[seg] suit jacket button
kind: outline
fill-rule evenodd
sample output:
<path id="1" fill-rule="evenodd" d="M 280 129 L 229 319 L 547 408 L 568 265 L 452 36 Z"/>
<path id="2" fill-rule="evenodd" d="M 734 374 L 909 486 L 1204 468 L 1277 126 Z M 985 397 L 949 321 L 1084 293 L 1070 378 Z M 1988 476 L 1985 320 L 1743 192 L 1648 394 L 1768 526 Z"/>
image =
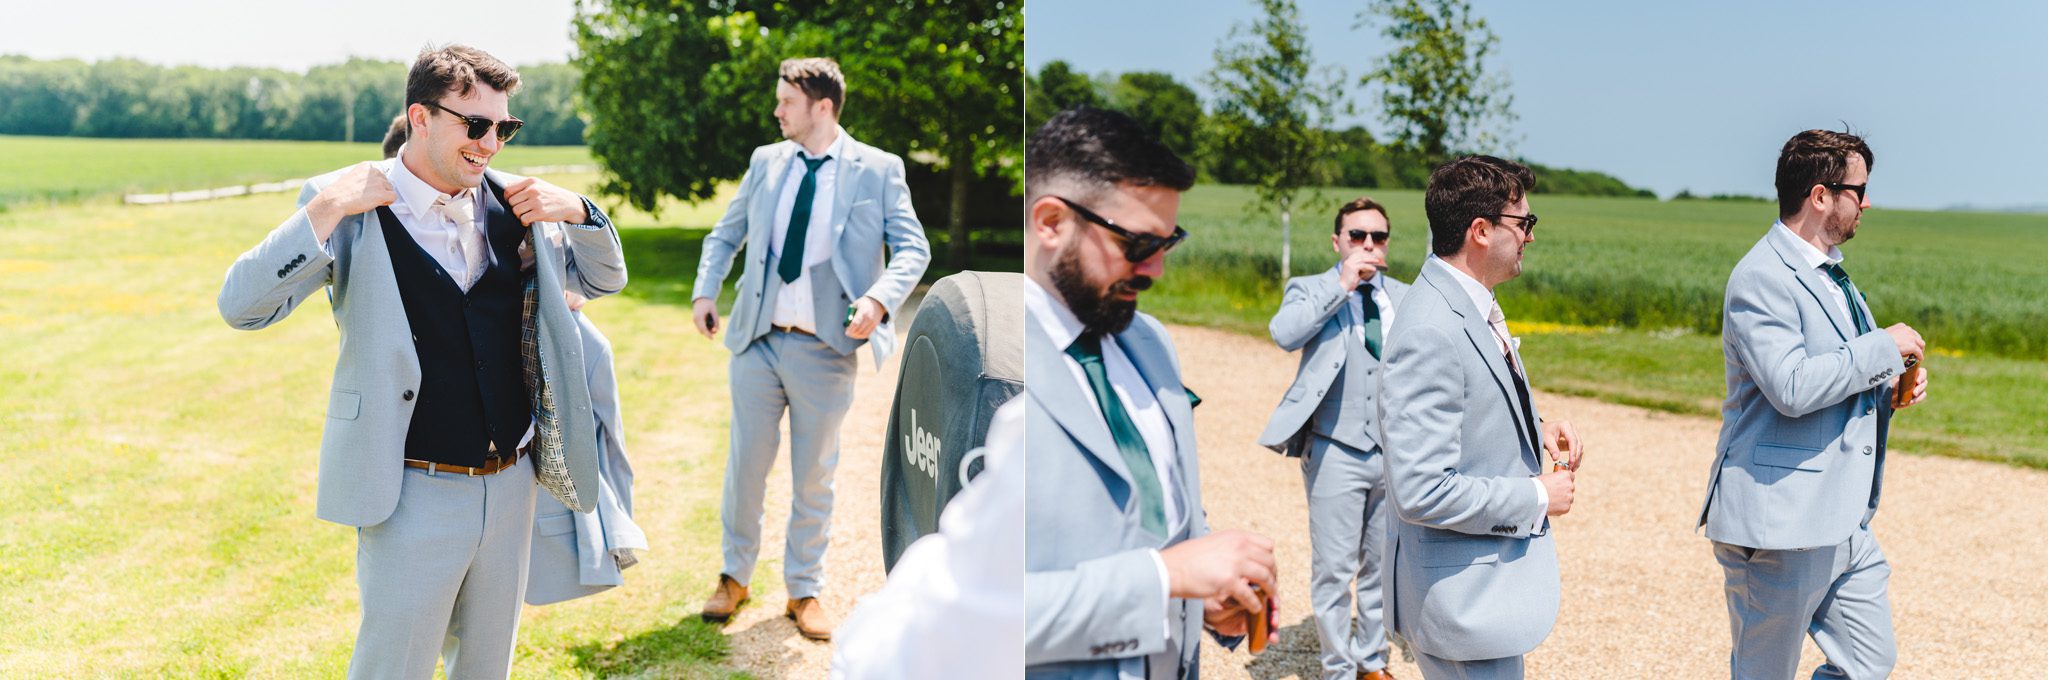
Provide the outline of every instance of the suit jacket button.
<path id="1" fill-rule="evenodd" d="M 1867 445 L 1863 448 L 1862 453 L 1866 455 L 1872 455 L 1875 449 L 1871 446 Z"/>
<path id="2" fill-rule="evenodd" d="M 405 401 L 409 401 L 413 400 L 415 396 L 415 392 L 412 390 L 405 390 L 402 394 L 402 399 Z"/>

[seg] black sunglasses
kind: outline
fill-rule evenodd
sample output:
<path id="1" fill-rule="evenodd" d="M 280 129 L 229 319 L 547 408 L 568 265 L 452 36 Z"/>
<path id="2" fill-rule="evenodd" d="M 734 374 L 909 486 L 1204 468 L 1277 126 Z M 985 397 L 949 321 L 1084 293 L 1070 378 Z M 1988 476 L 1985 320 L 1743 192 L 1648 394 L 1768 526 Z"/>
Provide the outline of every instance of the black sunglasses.
<path id="1" fill-rule="evenodd" d="M 1377 245 L 1384 245 L 1388 243 L 1390 236 L 1390 231 L 1368 231 L 1355 229 L 1348 231 L 1348 236 L 1351 243 L 1355 245 L 1363 244 L 1368 237 Z"/>
<path id="2" fill-rule="evenodd" d="M 1850 184 L 1838 183 L 1824 183 L 1823 186 L 1833 191 L 1853 190 L 1857 195 L 1859 204 L 1865 200 L 1866 190 L 1867 184 Z"/>
<path id="3" fill-rule="evenodd" d="M 1532 235 L 1538 223 L 1538 217 L 1533 213 L 1525 215 L 1517 215 L 1501 213 L 1485 215 L 1481 217 L 1487 217 L 1500 224 L 1503 218 L 1514 218 L 1519 221 L 1519 225 L 1508 225 L 1517 227 L 1526 235 Z"/>
<path id="4" fill-rule="evenodd" d="M 449 109 L 435 102 L 421 102 L 462 119 L 467 128 L 466 132 L 469 140 L 479 140 L 495 125 L 497 138 L 501 143 L 510 141 L 523 126 L 523 122 L 515 117 L 502 121 L 494 121 L 488 118 L 466 115 Z"/>
<path id="5" fill-rule="evenodd" d="M 1062 197 L 1055 197 L 1083 218 L 1109 230 L 1119 238 L 1127 261 L 1135 263 L 1144 261 L 1156 254 L 1170 250 L 1188 237 L 1188 232 L 1176 224 L 1173 235 L 1166 237 L 1134 233 L 1118 226 L 1111 221 L 1082 206 Z"/>

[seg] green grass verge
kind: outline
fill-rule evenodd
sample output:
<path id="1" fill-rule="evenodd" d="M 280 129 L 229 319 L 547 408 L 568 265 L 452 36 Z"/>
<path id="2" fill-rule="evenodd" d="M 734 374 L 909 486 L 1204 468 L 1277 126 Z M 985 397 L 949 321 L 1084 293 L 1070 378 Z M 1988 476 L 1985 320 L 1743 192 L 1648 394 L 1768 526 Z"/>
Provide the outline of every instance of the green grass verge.
<path id="1" fill-rule="evenodd" d="M 1728 269 L 1759 239 L 1775 213 L 1768 204 L 1538 195 L 1531 207 L 1544 217 L 1521 277 L 1500 288 L 1502 303 L 1527 339 L 1523 350 L 1536 370 L 1531 379 L 1544 389 L 1681 413 L 1717 415 L 1726 389 L 1719 334 L 1720 300 Z M 1846 251 L 1848 265 L 1883 323 L 1906 322 L 1921 330 L 1939 353 L 1930 362 L 1932 397 L 1895 420 L 1893 443 L 1903 450 L 2048 468 L 2048 332 L 2048 216 L 1872 210 Z M 1252 193 L 1243 187 L 1202 185 L 1185 194 L 1180 219 L 1193 237 L 1167 259 L 1167 274 L 1146 297 L 1144 309 L 1164 319 L 1262 336 L 1282 293 L 1278 218 L 1244 214 Z M 1369 193 L 1390 207 L 1394 233 L 1390 270 L 1399 279 L 1412 281 L 1426 255 L 1428 235 L 1419 192 L 1328 189 L 1314 211 L 1294 219 L 1292 271 L 1296 276 L 1326 270 L 1336 260 L 1328 240 L 1335 203 Z"/>
<path id="2" fill-rule="evenodd" d="M 68 203 L 118 197 L 125 193 L 160 193 L 302 178 L 380 156 L 379 143 L 301 142 L 257 140 L 119 139 L 14 136 L 0 135 L 0 202 L 0 210 L 21 209 L 26 204 Z M 593 162 L 585 146 L 543 147 L 515 145 L 504 149 L 493 165 L 509 169 L 525 166 L 587 164 Z"/>

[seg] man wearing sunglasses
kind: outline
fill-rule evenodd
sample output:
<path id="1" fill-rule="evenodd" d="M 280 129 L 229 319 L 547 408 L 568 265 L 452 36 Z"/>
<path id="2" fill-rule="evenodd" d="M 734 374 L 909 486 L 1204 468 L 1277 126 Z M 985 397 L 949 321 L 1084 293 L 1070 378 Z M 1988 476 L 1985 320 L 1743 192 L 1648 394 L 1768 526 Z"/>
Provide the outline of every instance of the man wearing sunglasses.
<path id="1" fill-rule="evenodd" d="M 1266 598 L 1275 594 L 1273 542 L 1244 531 L 1210 532 L 1202 509 L 1191 392 L 1182 385 L 1176 354 L 1160 322 L 1136 311 L 1138 297 L 1163 275 L 1165 254 L 1187 234 L 1175 224 L 1181 194 L 1194 183 L 1194 171 L 1129 117 L 1085 107 L 1057 114 L 1035 133 L 1027 147 L 1026 423 L 1026 675 L 1030 677 L 1135 677 L 1155 679 L 1195 677 L 1200 637 L 1206 627 L 1232 647 L 1247 631 L 1247 615 L 1269 616 Z"/>
<path id="2" fill-rule="evenodd" d="M 520 80 L 516 71 L 480 49 L 456 45 L 422 51 L 406 82 L 406 139 L 396 158 L 357 165 L 306 181 L 296 212 L 230 267 L 218 301 L 222 315 L 234 327 L 254 330 L 277 322 L 324 285 L 343 341 L 327 406 L 319 472 L 318 517 L 358 528 L 357 575 L 363 612 L 349 677 L 427 678 L 442 657 L 450 678 L 507 677 L 528 569 L 536 495 L 530 445 L 539 441 L 521 337 L 530 334 L 547 360 L 541 372 L 557 397 L 561 441 L 577 479 L 595 479 L 596 435 L 575 320 L 564 302 L 565 290 L 591 299 L 618 291 L 627 279 L 619 242 L 607 219 L 588 200 L 546 182 L 489 171 L 488 163 L 519 128 L 507 105 Z M 537 250 L 528 248 L 528 231 L 545 223 L 563 239 L 536 239 Z"/>
<path id="3" fill-rule="evenodd" d="M 1384 274 L 1391 226 L 1383 206 L 1365 196 L 1339 207 L 1331 240 L 1340 261 L 1328 272 L 1289 279 L 1280 308 L 1268 325 L 1272 339 L 1285 351 L 1303 350 L 1297 376 L 1269 420 L 1258 444 L 1301 460 L 1310 518 L 1311 597 L 1325 680 L 1384 680 L 1388 659 L 1382 613 L 1381 567 L 1386 526 L 1385 464 L 1381 451 L 1377 404 L 1384 333 L 1409 285 Z M 1358 617 L 1353 617 L 1354 588 Z"/>
<path id="4" fill-rule="evenodd" d="M 1560 601 L 1559 568 L 1547 518 L 1568 513 L 1574 501 L 1574 477 L 1583 449 L 1569 423 L 1542 421 L 1534 405 L 1526 368 L 1493 291 L 1521 273 L 1524 248 L 1533 241 L 1536 219 L 1527 200 L 1535 180 L 1527 166 L 1489 156 L 1467 156 L 1435 168 L 1424 195 L 1433 251 L 1398 310 L 1399 322 L 1387 334 L 1379 406 L 1390 504 L 1398 513 L 1387 548 L 1386 610 L 1390 631 L 1407 641 L 1425 678 L 1523 678 L 1522 656 L 1541 644 L 1554 626 Z"/>
<path id="5" fill-rule="evenodd" d="M 897 341 L 891 319 L 921 278 L 929 260 L 928 242 L 910 200 L 902 158 L 856 141 L 838 124 L 845 96 L 845 80 L 836 62 L 823 57 L 784 60 L 775 83 L 775 116 L 787 141 L 756 148 L 733 202 L 705 239 L 694 286 L 693 317 L 696 329 L 708 339 L 720 331 L 716 302 L 739 249 L 749 249 L 724 342 L 732 355 L 729 366 L 732 418 L 722 506 L 723 569 L 701 614 L 708 621 L 726 622 L 746 600 L 759 549 L 767 476 L 776 458 L 782 414 L 788 412 L 793 493 L 783 563 L 787 615 L 806 638 L 828 641 L 834 626 L 819 599 L 834 493 L 832 481 L 839 452 L 839 428 L 853 400 L 858 349 L 869 345 L 877 367 L 890 357 Z"/>
<path id="6" fill-rule="evenodd" d="M 1854 237 L 1869 201 L 1864 193 L 1875 157 L 1863 139 L 1845 132 L 1810 130 L 1795 135 L 1782 148 L 1775 172 L 1780 218 L 1735 267 L 1727 282 L 1722 325 L 1729 397 L 1700 521 L 1724 572 L 1732 635 L 1731 676 L 1739 678 L 1792 678 L 1798 667 L 1803 637 L 1809 634 L 1827 659 L 1813 677 L 1880 678 L 1889 674 L 1895 662 L 1894 634 L 1887 591 L 1890 567 L 1869 527 L 1878 505 L 1895 390 L 1909 391 L 1900 407 L 1916 404 L 1925 397 L 1924 371 L 1912 384 L 1899 385 L 1901 374 L 1924 357 L 1925 341 L 1905 323 L 1877 328 L 1871 308 L 1842 266 L 1841 245 Z"/>

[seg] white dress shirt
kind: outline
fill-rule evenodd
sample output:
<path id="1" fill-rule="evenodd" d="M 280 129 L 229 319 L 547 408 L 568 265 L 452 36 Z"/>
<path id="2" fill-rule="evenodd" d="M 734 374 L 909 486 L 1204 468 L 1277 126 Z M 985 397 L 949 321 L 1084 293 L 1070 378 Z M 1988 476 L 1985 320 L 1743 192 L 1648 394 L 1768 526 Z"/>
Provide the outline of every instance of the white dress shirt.
<path id="1" fill-rule="evenodd" d="M 810 273 L 810 268 L 831 258 L 833 241 L 831 221 L 836 191 L 837 170 L 848 138 L 843 129 L 835 125 L 833 141 L 823 155 L 828 158 L 815 172 L 815 185 L 803 247 L 803 268 L 796 279 L 783 285 L 777 294 L 770 322 L 775 325 L 792 326 L 815 334 L 817 324 Z M 799 145 L 797 152 L 792 155 L 778 196 L 772 233 L 772 254 L 769 276 L 776 276 L 800 185 L 808 169 L 805 159 L 809 154 Z"/>
<path id="2" fill-rule="evenodd" d="M 1849 305 L 1846 293 L 1840 285 L 1836 284 L 1831 274 L 1820 268 L 1830 264 L 1838 265 L 1845 258 L 1838 247 L 1830 247 L 1826 252 L 1822 252 L 1811 243 L 1800 237 L 1781 221 L 1776 221 L 1773 228 L 1779 238 L 1786 239 L 1799 244 L 1794 250 L 1809 269 L 1821 270 L 1821 274 L 1833 285 L 1823 286 L 1827 296 L 1850 328 L 1851 335 L 1855 333 L 1854 314 Z"/>
<path id="3" fill-rule="evenodd" d="M 1383 272 L 1376 272 L 1368 281 L 1372 286 L 1372 299 L 1379 312 L 1382 342 L 1393 323 L 1394 308 L 1386 288 L 1386 279 Z M 1363 296 L 1356 290 L 1346 296 L 1354 320 L 1364 321 L 1363 305 Z M 1364 323 L 1353 323 L 1353 331 L 1363 345 L 1365 338 Z"/>
<path id="4" fill-rule="evenodd" d="M 1491 290 L 1464 272 L 1431 254 L 1424 266 L 1433 262 L 1448 271 L 1459 283 L 1481 314 L 1487 314 L 1489 310 L 1498 309 L 1497 299 Z M 1548 509 L 1548 491 L 1539 479 L 1531 476 L 1530 481 L 1535 487 L 1538 501 L 1534 521 L 1522 524 L 1532 534 L 1540 530 Z M 1505 355 L 1513 356 L 1514 346 L 1520 344 L 1507 332 L 1504 318 L 1495 333 L 1497 345 Z M 1517 361 L 1511 361 L 1514 365 L 1511 370 L 1525 373 Z M 1532 433 L 1540 450 L 1541 444 L 1541 433 Z M 1533 386 L 1529 396 L 1533 401 Z M 1510 404 L 1519 410 L 1520 405 Z"/>

